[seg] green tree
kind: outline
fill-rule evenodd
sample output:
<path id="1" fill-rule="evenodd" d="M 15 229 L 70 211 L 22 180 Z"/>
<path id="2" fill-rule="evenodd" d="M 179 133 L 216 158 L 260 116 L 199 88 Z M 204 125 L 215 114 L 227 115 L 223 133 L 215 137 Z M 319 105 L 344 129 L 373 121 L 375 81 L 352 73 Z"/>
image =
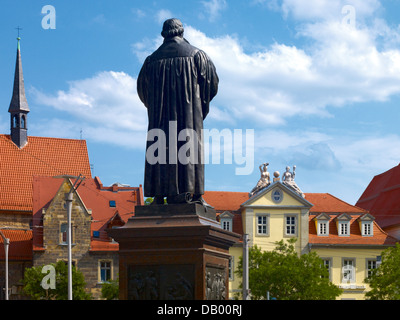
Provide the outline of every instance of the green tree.
<path id="1" fill-rule="evenodd" d="M 399 300 L 400 298 L 400 244 L 396 242 L 396 246 L 385 249 L 382 253 L 382 261 L 379 267 L 373 270 L 370 277 L 366 278 L 365 282 L 369 284 L 371 290 L 365 294 L 366 299 L 375 300 Z"/>
<path id="2" fill-rule="evenodd" d="M 341 291 L 339 288 L 330 282 L 328 271 L 321 260 L 315 252 L 311 252 L 299 256 L 295 250 L 294 245 L 297 239 L 291 238 L 286 243 L 282 240 L 276 243 L 276 248 L 272 251 L 263 251 L 257 246 L 249 247 L 249 288 L 251 292 L 251 298 L 255 300 L 265 299 L 268 291 L 270 296 L 279 300 L 331 300 L 340 295 Z M 236 272 L 239 276 L 242 276 L 243 268 L 242 256 L 239 261 L 239 266 Z"/>
<path id="3" fill-rule="evenodd" d="M 43 266 L 32 267 L 25 269 L 24 276 L 24 292 L 35 300 L 68 300 L 68 270 L 67 265 L 64 261 L 60 261 L 55 264 L 51 264 L 55 269 L 55 289 L 44 289 L 42 285 L 42 280 L 48 273 L 42 273 Z M 89 300 L 93 297 L 88 293 L 84 290 L 86 285 L 82 272 L 73 266 L 72 269 L 72 294 L 73 300 Z"/>
<path id="4" fill-rule="evenodd" d="M 101 291 L 102 297 L 103 298 L 107 300 L 117 300 L 119 297 L 119 280 L 117 279 L 115 280 L 110 280 L 110 281 L 103 284 L 102 287 Z"/>
<path id="5" fill-rule="evenodd" d="M 144 203 L 145 205 L 149 205 L 152 204 L 152 203 L 154 199 L 153 197 L 149 197 L 145 199 Z M 165 205 L 167 203 L 167 199 L 165 197 L 164 202 Z"/>

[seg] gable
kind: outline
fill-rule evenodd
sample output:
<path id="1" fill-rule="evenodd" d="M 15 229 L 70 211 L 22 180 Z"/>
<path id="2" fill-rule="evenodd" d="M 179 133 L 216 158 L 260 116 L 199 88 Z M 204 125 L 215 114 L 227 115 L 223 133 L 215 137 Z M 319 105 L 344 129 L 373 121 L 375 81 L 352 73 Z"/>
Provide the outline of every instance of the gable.
<path id="1" fill-rule="evenodd" d="M 71 181 L 68 179 L 64 179 L 64 180 L 53 199 L 51 201 L 49 206 L 45 212 L 46 216 L 47 214 L 49 209 L 57 209 L 62 206 L 65 210 L 65 214 L 67 212 L 66 209 L 66 195 L 70 192 L 72 185 Z M 87 209 L 80 196 L 78 191 L 74 192 L 73 193 L 73 203 L 77 204 L 78 205 L 73 206 L 73 210 L 77 210 L 80 214 L 87 216 L 87 215 L 91 215 L 91 211 Z"/>
<path id="2" fill-rule="evenodd" d="M 233 218 L 233 214 L 228 211 L 226 211 L 224 212 L 219 215 L 220 220 L 221 219 L 231 219 Z"/>
<path id="3" fill-rule="evenodd" d="M 302 207 L 312 207 L 312 204 L 307 201 L 300 195 L 290 189 L 278 181 L 272 184 L 267 188 L 255 195 L 243 204 L 243 207 L 278 207 L 276 206 L 285 207 L 291 207 L 295 208 Z"/>

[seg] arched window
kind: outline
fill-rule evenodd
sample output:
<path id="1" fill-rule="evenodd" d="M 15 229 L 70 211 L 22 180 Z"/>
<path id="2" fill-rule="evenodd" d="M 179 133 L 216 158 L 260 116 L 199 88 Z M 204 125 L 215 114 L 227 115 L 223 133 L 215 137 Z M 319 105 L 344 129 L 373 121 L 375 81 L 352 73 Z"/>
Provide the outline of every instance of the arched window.
<path id="1" fill-rule="evenodd" d="M 18 115 L 14 115 L 12 119 L 13 119 L 12 122 L 12 127 L 15 128 L 19 127 Z"/>
<path id="2" fill-rule="evenodd" d="M 21 128 L 27 129 L 26 128 L 26 120 L 25 115 L 22 115 L 21 118 Z"/>

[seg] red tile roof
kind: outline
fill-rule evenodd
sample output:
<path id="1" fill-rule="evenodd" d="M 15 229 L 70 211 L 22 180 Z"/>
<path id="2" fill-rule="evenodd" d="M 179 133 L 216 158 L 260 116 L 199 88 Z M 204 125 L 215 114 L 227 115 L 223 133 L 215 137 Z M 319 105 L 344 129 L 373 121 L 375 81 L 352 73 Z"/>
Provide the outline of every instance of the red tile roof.
<path id="1" fill-rule="evenodd" d="M 370 213 L 376 217 L 376 221 L 384 228 L 393 225 L 400 224 L 400 163 L 399 165 L 385 172 L 374 177 L 365 190 L 357 202 L 357 206 L 358 206 L 370 211 Z"/>
<path id="2" fill-rule="evenodd" d="M 237 192 L 215 191 L 206 191 L 203 197 L 205 201 L 214 207 L 216 211 L 235 211 L 240 209 L 240 205 L 249 199 L 248 193 L 244 192 Z"/>
<path id="3" fill-rule="evenodd" d="M 364 214 L 368 212 L 363 209 L 356 206 L 351 205 L 340 199 L 328 193 L 305 193 L 305 199 L 314 205 L 310 210 L 310 212 L 329 213 L 353 213 Z"/>
<path id="4" fill-rule="evenodd" d="M 233 232 L 238 234 L 243 235 L 243 227 L 241 213 L 239 210 L 240 209 L 240 205 L 249 199 L 248 193 L 244 192 L 236 192 L 214 191 L 206 191 L 203 197 L 206 202 L 214 207 L 217 212 L 217 218 L 222 212 L 228 211 L 233 214 L 232 229 Z"/>
<path id="5" fill-rule="evenodd" d="M 119 186 L 104 187 L 97 176 L 95 179 L 85 179 L 78 188 L 77 192 L 86 208 L 92 210 L 92 217 L 91 230 L 93 239 L 93 231 L 99 231 L 99 239 L 95 238 L 93 243 L 92 250 L 115 250 L 115 245 L 110 246 L 108 236 L 106 230 L 111 219 L 118 213 L 118 215 L 124 223 L 134 214 L 135 205 L 144 205 L 142 187 L 117 187 Z M 40 232 L 41 219 L 42 215 L 42 208 L 47 208 L 61 186 L 63 179 L 58 179 L 50 177 L 34 177 L 33 182 L 33 219 L 34 231 L 34 250 L 40 250 L 43 245 L 42 231 Z M 110 207 L 110 201 L 115 201 L 115 207 Z"/>
<path id="6" fill-rule="evenodd" d="M 15 230 L 3 229 L 1 231 L 6 238 L 10 239 L 10 243 L 9 247 L 8 258 L 10 261 L 17 260 L 19 261 L 24 260 L 32 260 L 32 230 Z M 4 242 L 2 237 L 0 235 L 0 260 L 5 260 Z"/>
<path id="7" fill-rule="evenodd" d="M 40 137 L 28 137 L 28 143 L 24 148 L 20 149 L 12 142 L 9 135 L 1 134 L 0 140 L 0 210 L 15 211 L 32 211 L 32 181 L 34 175 L 48 176 L 65 175 L 63 174 L 76 175 L 82 174 L 86 177 L 91 177 L 91 172 L 86 143 L 84 140 L 78 140 Z"/>
<path id="8" fill-rule="evenodd" d="M 314 219 L 319 214 L 310 214 L 309 219 L 309 244 L 330 245 L 394 245 L 398 241 L 383 231 L 375 221 L 373 223 L 373 236 L 362 236 L 358 219 L 361 215 L 351 215 L 350 226 L 350 236 L 340 236 L 339 237 L 335 218 L 339 215 L 335 214 L 330 214 L 329 227 L 329 236 L 318 236 Z"/>
<path id="9" fill-rule="evenodd" d="M 394 245 L 396 240 L 383 231 L 375 221 L 373 223 L 373 237 L 362 236 L 360 228 L 357 219 L 369 212 L 356 206 L 351 205 L 340 199 L 328 193 L 306 193 L 305 198 L 314 205 L 310 210 L 309 221 L 309 244 L 334 245 Z M 318 236 L 315 224 L 314 218 L 321 213 L 325 213 L 330 216 L 329 227 L 329 236 Z M 350 236 L 340 236 L 339 237 L 335 218 L 344 212 L 350 216 L 351 216 L 350 225 Z"/>

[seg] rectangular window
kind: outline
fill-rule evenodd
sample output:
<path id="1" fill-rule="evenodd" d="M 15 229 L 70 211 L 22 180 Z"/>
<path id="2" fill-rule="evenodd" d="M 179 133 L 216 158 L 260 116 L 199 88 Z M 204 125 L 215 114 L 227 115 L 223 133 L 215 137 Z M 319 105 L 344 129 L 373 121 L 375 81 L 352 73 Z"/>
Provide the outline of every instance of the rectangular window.
<path id="1" fill-rule="evenodd" d="M 109 203 L 109 207 L 116 207 L 116 201 L 114 200 L 110 200 Z"/>
<path id="2" fill-rule="evenodd" d="M 232 231 L 232 221 L 233 220 L 229 219 L 224 218 L 226 219 L 221 219 L 221 225 L 222 229 L 229 231 Z"/>
<path id="3" fill-rule="evenodd" d="M 342 273 L 342 283 L 351 283 L 355 282 L 355 273 L 354 260 L 350 259 L 345 259 L 343 260 Z"/>
<path id="4" fill-rule="evenodd" d="M 339 235 L 344 236 L 348 236 L 349 234 L 349 222 L 339 222 Z"/>
<path id="5" fill-rule="evenodd" d="M 326 221 L 318 221 L 318 235 L 328 235 L 329 231 L 328 230 L 328 222 Z"/>
<path id="6" fill-rule="evenodd" d="M 111 261 L 100 261 L 100 281 L 102 282 L 106 282 L 111 280 Z"/>
<path id="7" fill-rule="evenodd" d="M 257 216 L 257 233 L 260 235 L 267 235 L 268 233 L 268 216 L 264 215 L 259 215 L 261 216 Z"/>
<path id="8" fill-rule="evenodd" d="M 363 222 L 362 225 L 362 235 L 365 236 L 369 236 L 373 235 L 372 223 L 370 222 Z"/>
<path id="9" fill-rule="evenodd" d="M 328 276 L 330 280 L 330 274 L 331 264 L 331 260 L 329 259 L 322 259 L 323 261 L 323 265 L 328 271 Z"/>
<path id="10" fill-rule="evenodd" d="M 66 223 L 61 223 L 60 228 L 60 238 L 59 240 L 61 245 L 67 245 L 68 243 L 68 224 Z M 74 237 L 73 226 L 72 224 L 71 226 L 71 238 L 72 236 L 71 244 L 73 244 Z"/>
<path id="11" fill-rule="evenodd" d="M 296 216 L 286 216 L 286 223 L 285 227 L 286 231 L 286 235 L 296 235 L 297 223 L 297 221 Z"/>
<path id="12" fill-rule="evenodd" d="M 372 271 L 377 268 L 377 261 L 375 260 L 367 260 L 367 277 L 370 277 L 372 275 Z"/>
<path id="13" fill-rule="evenodd" d="M 232 256 L 230 256 L 229 261 L 229 280 L 234 280 L 234 257 Z"/>
<path id="14" fill-rule="evenodd" d="M 67 244 L 68 232 L 68 224 L 64 223 L 62 225 L 61 223 L 60 230 L 60 243 L 63 244 Z"/>

